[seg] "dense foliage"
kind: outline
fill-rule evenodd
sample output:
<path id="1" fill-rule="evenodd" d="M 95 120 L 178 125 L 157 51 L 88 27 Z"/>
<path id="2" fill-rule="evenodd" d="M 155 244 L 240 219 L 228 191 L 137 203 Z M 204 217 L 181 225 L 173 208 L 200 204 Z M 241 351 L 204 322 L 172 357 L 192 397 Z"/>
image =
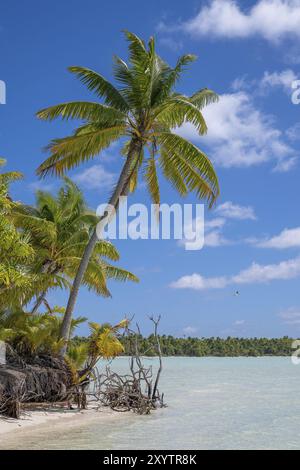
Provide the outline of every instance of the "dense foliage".
<path id="1" fill-rule="evenodd" d="M 276 338 L 241 338 L 229 337 L 225 339 L 217 337 L 205 338 L 198 338 L 192 337 L 184 338 L 162 335 L 160 339 L 162 354 L 165 356 L 179 356 L 200 357 L 209 356 L 226 357 L 249 356 L 290 356 L 292 352 L 291 346 L 293 339 L 288 337 Z M 152 334 L 149 337 L 140 339 L 141 349 L 147 356 L 151 356 L 155 355 L 155 340 Z M 130 353 L 126 337 L 120 339 L 126 354 Z M 76 336 L 73 341 L 77 344 L 85 342 L 86 338 Z"/>
<path id="2" fill-rule="evenodd" d="M 57 355 L 64 344 L 64 339 L 60 338 L 60 329 L 65 313 L 65 309 L 50 305 L 48 298 L 49 292 L 58 289 L 68 289 L 75 274 L 89 237 L 97 222 L 96 214 L 87 208 L 81 190 L 67 177 L 56 195 L 43 191 L 37 191 L 35 207 L 13 201 L 9 194 L 9 184 L 23 176 L 18 172 L 0 173 L 0 340 L 5 341 L 19 355 L 26 359 L 42 354 Z M 119 259 L 119 253 L 110 242 L 99 240 L 95 245 L 82 283 L 99 295 L 106 297 L 110 295 L 107 285 L 109 279 L 121 281 L 138 281 L 133 274 L 110 263 Z M 122 350 L 122 345 L 118 343 L 114 335 L 116 327 L 99 325 L 95 323 L 91 325 L 91 340 L 95 346 L 93 354 L 82 347 L 77 352 L 71 340 L 67 356 L 70 361 L 80 368 L 87 361 L 94 363 L 97 357 L 113 356 Z M 72 320 L 70 332 L 81 322 L 87 320 L 80 317 Z M 0 158 L 0 166 L 6 163 Z M 98 342 L 94 342 L 98 334 Z"/>
<path id="3" fill-rule="evenodd" d="M 57 356 L 63 340 L 59 338 L 59 332 L 63 316 L 65 309 L 56 307 L 49 312 L 43 313 L 27 313 L 23 311 L 10 311 L 0 312 L 0 341 L 5 341 L 7 348 L 8 357 L 12 352 L 26 362 L 32 362 L 33 359 L 39 356 Z M 82 369 L 91 371 L 100 358 L 110 359 L 119 354 L 124 353 L 124 347 L 118 338 L 120 330 L 124 330 L 128 324 L 128 320 L 124 320 L 114 326 L 107 324 L 101 325 L 95 322 L 89 322 L 90 334 L 84 341 L 80 341 L 70 338 L 67 352 L 65 358 L 75 375 L 78 370 Z M 71 334 L 82 323 L 88 320 L 82 316 L 72 320 Z"/>

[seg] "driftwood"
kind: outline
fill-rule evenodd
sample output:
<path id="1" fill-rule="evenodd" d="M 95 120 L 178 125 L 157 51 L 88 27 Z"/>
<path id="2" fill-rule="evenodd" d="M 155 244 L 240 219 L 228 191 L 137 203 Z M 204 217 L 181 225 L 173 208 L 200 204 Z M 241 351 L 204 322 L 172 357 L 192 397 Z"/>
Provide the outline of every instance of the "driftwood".
<path id="1" fill-rule="evenodd" d="M 99 374 L 98 370 L 94 371 L 94 391 L 90 394 L 103 406 L 108 406 L 113 410 L 121 412 L 132 411 L 139 414 L 148 414 L 153 410 L 165 406 L 164 401 L 164 396 L 159 393 L 158 386 L 160 377 L 162 370 L 162 358 L 159 338 L 157 332 L 160 316 L 156 321 L 152 316 L 150 319 L 154 324 L 154 335 L 155 343 L 153 346 L 156 350 L 159 362 L 158 370 L 154 374 L 152 366 L 145 367 L 141 358 L 145 352 L 140 351 L 140 346 L 139 342 L 140 332 L 138 324 L 137 326 L 138 334 L 131 330 L 127 329 L 126 333 L 129 339 L 131 359 L 130 360 L 130 374 L 122 375 L 112 371 L 108 366 L 103 373 Z"/>
<path id="2" fill-rule="evenodd" d="M 43 355 L 23 359 L 11 347 L 7 347 L 7 365 L 0 365 L 0 414 L 19 419 L 22 409 L 45 408 L 50 405 L 70 406 L 73 401 L 81 410 L 87 407 L 88 400 L 94 400 L 101 406 L 108 406 L 112 409 L 119 412 L 132 411 L 139 414 L 148 414 L 153 410 L 164 406 L 164 396 L 160 394 L 158 387 L 162 369 L 162 357 L 158 333 L 157 333 L 160 317 L 156 320 L 151 316 L 150 320 L 154 323 L 154 342 L 153 347 L 158 357 L 159 366 L 155 374 L 152 367 L 145 367 L 141 358 L 148 351 L 141 351 L 140 344 L 140 331 L 137 324 L 137 332 L 127 329 L 125 333 L 129 342 L 130 368 L 130 373 L 123 375 L 117 374 L 108 367 L 100 374 L 96 367 L 89 371 L 85 369 L 78 373 L 78 377 L 86 377 L 81 383 L 75 382 L 73 374 L 66 362 L 61 358 Z"/>
<path id="3" fill-rule="evenodd" d="M 21 409 L 25 411 L 28 410 L 36 410 L 40 409 L 44 411 L 48 409 L 52 409 L 51 410 L 55 408 L 60 409 L 65 409 L 70 407 L 70 401 L 68 400 L 66 401 L 61 401 L 48 403 L 42 402 L 26 402 L 21 404 Z"/>

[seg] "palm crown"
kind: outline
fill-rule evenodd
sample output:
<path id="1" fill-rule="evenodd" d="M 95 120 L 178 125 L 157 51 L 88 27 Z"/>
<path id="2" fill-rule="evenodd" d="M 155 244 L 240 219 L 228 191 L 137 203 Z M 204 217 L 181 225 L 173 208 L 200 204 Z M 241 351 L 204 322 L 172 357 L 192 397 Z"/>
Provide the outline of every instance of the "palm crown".
<path id="1" fill-rule="evenodd" d="M 126 174 L 122 190 L 123 195 L 135 189 L 140 168 L 153 201 L 159 205 L 160 197 L 157 166 L 181 195 L 185 195 L 190 191 L 195 192 L 197 196 L 206 199 L 211 206 L 219 194 L 218 180 L 211 162 L 203 151 L 174 132 L 185 122 L 193 123 L 200 135 L 207 133 L 207 127 L 201 111 L 204 106 L 219 99 L 214 92 L 205 88 L 198 91 L 191 96 L 185 96 L 174 91 L 175 86 L 186 66 L 196 59 L 194 55 L 183 55 L 177 62 L 176 66 L 172 68 L 158 56 L 155 50 L 155 40 L 151 38 L 147 47 L 141 39 L 129 32 L 125 32 L 129 45 L 129 65 L 117 56 L 114 61 L 114 76 L 117 83 L 116 87 L 95 71 L 83 67 L 75 66 L 68 68 L 103 102 L 74 102 L 64 103 L 41 110 L 36 114 L 39 118 L 49 120 L 59 117 L 66 119 L 79 119 L 83 121 L 82 125 L 76 129 L 73 135 L 63 138 L 52 140 L 48 147 L 52 155 L 40 165 L 37 172 L 42 176 L 52 173 L 59 175 L 87 160 L 94 157 L 116 140 L 126 137 L 123 152 L 130 161 L 130 167 Z"/>

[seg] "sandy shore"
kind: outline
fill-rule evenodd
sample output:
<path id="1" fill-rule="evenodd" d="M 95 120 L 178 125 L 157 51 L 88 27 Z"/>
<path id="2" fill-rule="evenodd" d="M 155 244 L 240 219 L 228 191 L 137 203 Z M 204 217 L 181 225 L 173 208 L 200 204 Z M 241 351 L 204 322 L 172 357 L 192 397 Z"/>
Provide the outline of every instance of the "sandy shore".
<path id="1" fill-rule="evenodd" d="M 0 449 L 5 449 L 5 444 L 16 440 L 16 442 L 29 433 L 38 430 L 43 431 L 51 426 L 51 432 L 56 429 L 77 427 L 77 428 L 96 421 L 103 423 L 108 420 L 117 419 L 120 415 L 120 414 L 104 407 L 97 409 L 91 406 L 86 410 L 63 410 L 55 408 L 46 410 L 37 410 L 24 413 L 21 418 L 17 420 L 0 417 Z"/>

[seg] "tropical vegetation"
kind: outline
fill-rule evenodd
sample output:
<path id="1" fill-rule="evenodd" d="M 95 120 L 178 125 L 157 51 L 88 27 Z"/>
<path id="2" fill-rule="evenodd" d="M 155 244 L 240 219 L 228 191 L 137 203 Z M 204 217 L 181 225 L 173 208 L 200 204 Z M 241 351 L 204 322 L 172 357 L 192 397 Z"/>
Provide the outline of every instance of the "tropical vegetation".
<path id="1" fill-rule="evenodd" d="M 293 339 L 286 336 L 281 338 L 251 338 L 229 337 L 225 338 L 215 337 L 206 338 L 188 337 L 176 337 L 168 335 L 159 336 L 161 349 L 163 356 L 180 356 L 197 357 L 214 356 L 218 357 L 257 356 L 290 356 L 292 352 L 292 345 Z M 156 341 L 155 336 L 151 335 L 147 337 L 139 337 L 140 350 L 147 356 L 152 356 L 157 354 L 156 349 Z M 131 352 L 129 347 L 132 342 L 132 337 L 129 344 L 129 338 L 125 336 L 120 338 L 124 348 L 124 354 L 128 356 Z M 83 344 L 88 340 L 83 337 L 75 336 L 73 340 L 75 344 Z"/>
<path id="2" fill-rule="evenodd" d="M 9 195 L 9 183 L 23 177 L 19 172 L 1 173 L 0 176 L 0 302 L 0 340 L 5 341 L 19 354 L 24 357 L 39 354 L 57 354 L 64 344 L 64 339 L 59 338 L 59 332 L 64 315 L 65 309 L 50 305 L 47 295 L 54 289 L 69 289 L 79 264 L 90 234 L 97 222 L 96 215 L 86 205 L 81 190 L 67 177 L 56 195 L 41 190 L 36 192 L 36 206 L 31 206 L 13 201 Z M 139 281 L 134 274 L 117 266 L 112 265 L 110 261 L 119 261 L 119 253 L 110 242 L 101 240 L 96 243 L 82 283 L 99 295 L 106 297 L 111 296 L 107 284 L 110 279 L 121 281 Z M 70 335 L 77 325 L 86 320 L 81 317 L 72 320 Z M 5 165 L 3 159 L 0 164 Z"/>

